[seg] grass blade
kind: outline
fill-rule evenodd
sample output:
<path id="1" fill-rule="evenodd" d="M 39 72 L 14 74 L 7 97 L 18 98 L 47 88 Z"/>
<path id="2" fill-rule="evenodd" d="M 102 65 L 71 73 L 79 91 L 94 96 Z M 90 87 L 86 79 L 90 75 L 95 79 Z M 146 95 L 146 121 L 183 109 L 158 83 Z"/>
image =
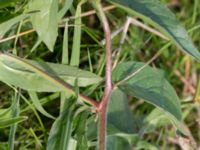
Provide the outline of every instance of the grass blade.
<path id="1" fill-rule="evenodd" d="M 54 117 L 44 110 L 44 109 L 41 104 L 39 99 L 38 98 L 37 93 L 33 91 L 28 91 L 30 97 L 36 109 L 45 116 L 52 119 L 55 119 L 55 117 Z"/>
<path id="2" fill-rule="evenodd" d="M 75 22 L 74 32 L 73 39 L 72 52 L 70 65 L 74 66 L 78 66 L 79 64 L 80 57 L 80 53 L 81 37 L 81 23 L 82 23 L 80 15 L 81 15 L 81 6 L 85 1 L 86 0 L 82 0 L 78 5 L 76 10 L 75 19 L 76 17 L 74 24 Z"/>
<path id="3" fill-rule="evenodd" d="M 14 124 L 19 123 L 26 120 L 28 118 L 24 116 L 25 117 L 20 117 L 10 118 L 4 119 L 0 119 L 0 128 L 5 128 L 13 125 Z M 12 146 L 14 144 L 13 142 Z M 12 148 L 9 149 L 12 150 Z"/>
<path id="4" fill-rule="evenodd" d="M 17 123 L 22 122 L 20 121 L 24 121 L 25 118 L 21 117 L 19 117 L 20 109 L 20 95 L 21 91 L 19 88 L 18 92 L 15 92 L 15 95 L 13 99 L 12 114 L 13 119 L 11 120 L 7 120 L 8 125 L 10 123 L 12 124 L 11 126 L 9 135 L 8 144 L 10 150 L 14 150 L 15 135 L 16 133 L 17 127 Z M 15 123 L 13 124 L 11 123 Z"/>
<path id="5" fill-rule="evenodd" d="M 65 0 L 64 5 L 63 3 L 63 8 L 59 11 L 58 16 L 58 20 L 61 20 L 62 18 L 69 9 L 71 7 L 73 0 Z"/>
<path id="6" fill-rule="evenodd" d="M 69 58 L 68 53 L 68 20 L 67 20 L 65 25 L 64 36 L 63 34 L 64 37 L 63 42 L 62 57 L 62 64 L 68 64 L 69 63 L 69 59 L 67 58 Z"/>
<path id="7" fill-rule="evenodd" d="M 15 24 L 28 17 L 30 15 L 26 14 L 22 14 L 9 20 L 0 24 L 0 37 L 3 37 L 8 30 Z"/>
<path id="8" fill-rule="evenodd" d="M 61 150 L 67 150 L 68 145 L 71 137 L 72 127 L 72 119 L 73 115 L 72 115 L 74 107 L 74 100 L 72 99 L 67 100 L 69 101 L 65 101 L 65 103 L 63 107 L 63 111 L 61 112 L 59 117 L 55 120 L 51 129 L 47 144 L 47 149 L 50 150 L 56 150 L 54 149 Z"/>

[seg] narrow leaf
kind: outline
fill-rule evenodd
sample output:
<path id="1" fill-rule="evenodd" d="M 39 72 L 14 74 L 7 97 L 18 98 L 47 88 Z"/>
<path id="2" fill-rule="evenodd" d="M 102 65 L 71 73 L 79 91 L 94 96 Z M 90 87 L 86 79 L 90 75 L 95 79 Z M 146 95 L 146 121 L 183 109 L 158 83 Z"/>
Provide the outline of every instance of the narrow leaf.
<path id="1" fill-rule="evenodd" d="M 184 131 L 182 128 L 182 116 L 180 104 L 179 99 L 174 89 L 164 77 L 164 76 L 163 72 L 148 66 L 139 71 L 138 71 L 141 67 L 145 65 L 144 63 L 136 62 L 125 62 L 127 63 L 123 63 L 119 64 L 113 72 L 113 80 L 122 91 L 131 96 L 143 99 L 147 102 L 152 104 L 161 109 L 165 112 L 168 117 L 176 126 L 179 129 L 184 133 Z"/>
<path id="2" fill-rule="evenodd" d="M 88 149 L 88 142 L 86 134 L 87 119 L 89 114 L 87 111 L 83 111 L 85 112 L 81 112 L 78 116 L 77 115 L 73 122 L 74 127 L 75 129 L 74 131 L 76 134 L 74 138 L 75 138 L 77 142 L 77 146 L 76 150 L 79 150 Z"/>
<path id="3" fill-rule="evenodd" d="M 71 122 L 73 115 L 72 116 L 73 108 L 73 99 L 69 99 L 71 100 L 67 101 L 63 107 L 63 111 L 53 124 L 52 128 L 51 129 L 47 144 L 47 149 L 50 150 L 56 150 L 54 149 L 61 150 L 67 150 L 68 147 L 70 143 L 70 139 L 72 130 L 72 120 Z"/>
<path id="4" fill-rule="evenodd" d="M 26 120 L 28 118 L 26 117 L 16 117 L 14 118 L 0 119 L 0 128 L 5 128 L 10 126 L 16 123 L 19 123 Z"/>
<path id="5" fill-rule="evenodd" d="M 0 8 L 3 8 L 15 3 L 20 0 L 0 0 Z"/>
<path id="6" fill-rule="evenodd" d="M 67 150 L 76 150 L 77 145 L 77 141 L 71 138 L 69 142 L 69 144 Z"/>
<path id="7" fill-rule="evenodd" d="M 64 65 L 58 64 L 49 63 L 32 61 L 20 58 L 19 57 L 8 54 L 0 54 L 0 80 L 5 83 L 14 85 L 23 89 L 33 91 L 44 92 L 65 91 L 64 87 L 69 89 L 69 91 L 67 92 L 73 93 L 73 91 L 71 90 L 69 85 L 66 85 L 65 81 L 70 84 L 73 85 L 76 79 L 78 80 L 78 86 L 86 86 L 92 84 L 97 83 L 102 80 L 101 78 L 96 75 L 86 71 L 83 71 L 79 69 L 72 67 Z"/>
<path id="8" fill-rule="evenodd" d="M 73 0 L 65 0 L 62 8 L 59 12 L 58 15 L 58 20 L 61 20 L 62 18 L 69 9 L 71 7 Z"/>
<path id="9" fill-rule="evenodd" d="M 20 97 L 21 99 L 20 95 L 21 91 L 19 88 L 17 92 L 16 90 L 15 93 L 12 99 L 12 111 L 11 118 L 16 118 L 20 117 Z M 9 134 L 8 143 L 9 150 L 14 150 L 15 141 L 17 126 L 18 128 L 18 123 L 15 123 L 11 125 Z"/>
<path id="10" fill-rule="evenodd" d="M 53 50 L 56 40 L 58 33 L 57 34 L 58 26 L 58 0 L 33 0 L 29 2 L 28 12 L 29 11 L 38 11 L 31 16 L 31 21 L 33 25 L 33 27 L 36 31 L 38 34 L 40 38 L 46 45 L 49 49 L 50 51 L 54 51 Z"/>
<path id="11" fill-rule="evenodd" d="M 108 1 L 115 4 L 129 13 L 139 17 L 151 24 L 157 28 L 165 34 L 180 48 L 185 52 L 186 52 L 195 58 L 199 61 L 200 61 L 200 54 L 193 44 L 187 33 L 183 27 L 181 25 L 174 14 L 163 4 L 158 0 L 106 0 Z"/>
<path id="12" fill-rule="evenodd" d="M 64 33 L 63 37 L 64 36 L 63 40 L 62 55 L 62 64 L 68 64 L 69 62 L 68 47 L 68 21 L 66 21 L 64 32 Z"/>
<path id="13" fill-rule="evenodd" d="M 11 107 L 7 108 L 4 108 L 0 109 L 0 117 L 1 119 L 6 118 L 7 118 L 11 117 L 11 113 L 12 109 Z"/>
<path id="14" fill-rule="evenodd" d="M 0 24 L 0 37 L 3 37 L 4 36 L 6 32 L 8 32 L 9 29 L 14 25 L 24 19 L 30 15 L 27 14 L 22 14 L 20 15 L 15 17 L 11 19 Z"/>
<path id="15" fill-rule="evenodd" d="M 31 99 L 36 109 L 41 113 L 47 117 L 53 119 L 55 119 L 55 117 L 54 117 L 44 110 L 44 109 L 41 104 L 39 99 L 38 98 L 37 93 L 33 91 L 30 91 L 28 92 Z"/>
<path id="16" fill-rule="evenodd" d="M 75 19 L 76 17 L 74 24 L 75 24 L 74 31 L 73 40 L 72 51 L 71 60 L 70 64 L 73 66 L 78 66 L 79 64 L 80 57 L 80 53 L 81 37 L 81 16 L 80 18 L 81 12 L 81 6 L 85 0 L 82 0 L 78 5 L 76 10 Z"/>

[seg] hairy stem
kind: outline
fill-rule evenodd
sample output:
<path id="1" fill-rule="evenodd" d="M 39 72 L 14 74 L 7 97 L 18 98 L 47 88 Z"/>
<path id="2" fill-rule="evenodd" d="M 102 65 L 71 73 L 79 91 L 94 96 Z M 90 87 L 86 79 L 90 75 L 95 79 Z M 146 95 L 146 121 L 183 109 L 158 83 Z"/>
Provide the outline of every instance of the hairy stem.
<path id="1" fill-rule="evenodd" d="M 99 150 L 104 150 L 106 146 L 106 125 L 107 121 L 106 116 L 106 112 L 108 103 L 112 89 L 112 78 L 111 80 L 112 74 L 112 48 L 111 37 L 110 28 L 106 17 L 104 13 L 103 9 L 101 5 L 100 0 L 95 0 L 97 1 L 93 2 L 94 6 L 95 7 L 99 18 L 103 26 L 104 34 L 106 42 L 106 80 L 104 94 L 101 102 L 98 109 L 99 117 Z"/>

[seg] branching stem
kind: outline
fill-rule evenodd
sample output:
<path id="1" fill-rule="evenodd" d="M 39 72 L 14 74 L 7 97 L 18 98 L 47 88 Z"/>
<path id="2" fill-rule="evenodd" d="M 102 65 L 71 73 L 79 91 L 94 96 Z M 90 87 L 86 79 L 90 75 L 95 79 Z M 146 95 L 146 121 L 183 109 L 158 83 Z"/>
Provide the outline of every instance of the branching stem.
<path id="1" fill-rule="evenodd" d="M 97 12 L 97 14 L 103 26 L 104 34 L 106 42 L 106 80 L 104 94 L 101 102 L 98 108 L 99 118 L 99 150 L 104 150 L 106 146 L 106 125 L 107 121 L 106 116 L 106 112 L 108 103 L 112 90 L 112 78 L 111 80 L 112 74 L 112 46 L 110 28 L 107 19 L 104 13 L 103 9 L 101 5 L 100 0 L 95 0 L 97 1 L 93 2 L 95 8 Z"/>

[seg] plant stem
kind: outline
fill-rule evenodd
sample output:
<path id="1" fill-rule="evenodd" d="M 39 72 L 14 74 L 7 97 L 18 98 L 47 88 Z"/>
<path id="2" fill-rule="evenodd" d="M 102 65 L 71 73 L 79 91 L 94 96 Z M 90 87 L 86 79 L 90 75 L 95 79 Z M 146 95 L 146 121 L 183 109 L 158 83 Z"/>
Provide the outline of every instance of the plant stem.
<path id="1" fill-rule="evenodd" d="M 107 121 L 106 116 L 106 112 L 108 103 L 112 90 L 112 78 L 111 80 L 112 74 L 112 46 L 110 28 L 107 19 L 104 13 L 103 9 L 101 5 L 100 0 L 96 0 L 93 4 L 96 9 L 98 16 L 103 26 L 104 34 L 106 42 L 106 80 L 104 94 L 101 102 L 98 109 L 99 117 L 99 150 L 104 150 L 106 147 L 106 125 Z"/>

